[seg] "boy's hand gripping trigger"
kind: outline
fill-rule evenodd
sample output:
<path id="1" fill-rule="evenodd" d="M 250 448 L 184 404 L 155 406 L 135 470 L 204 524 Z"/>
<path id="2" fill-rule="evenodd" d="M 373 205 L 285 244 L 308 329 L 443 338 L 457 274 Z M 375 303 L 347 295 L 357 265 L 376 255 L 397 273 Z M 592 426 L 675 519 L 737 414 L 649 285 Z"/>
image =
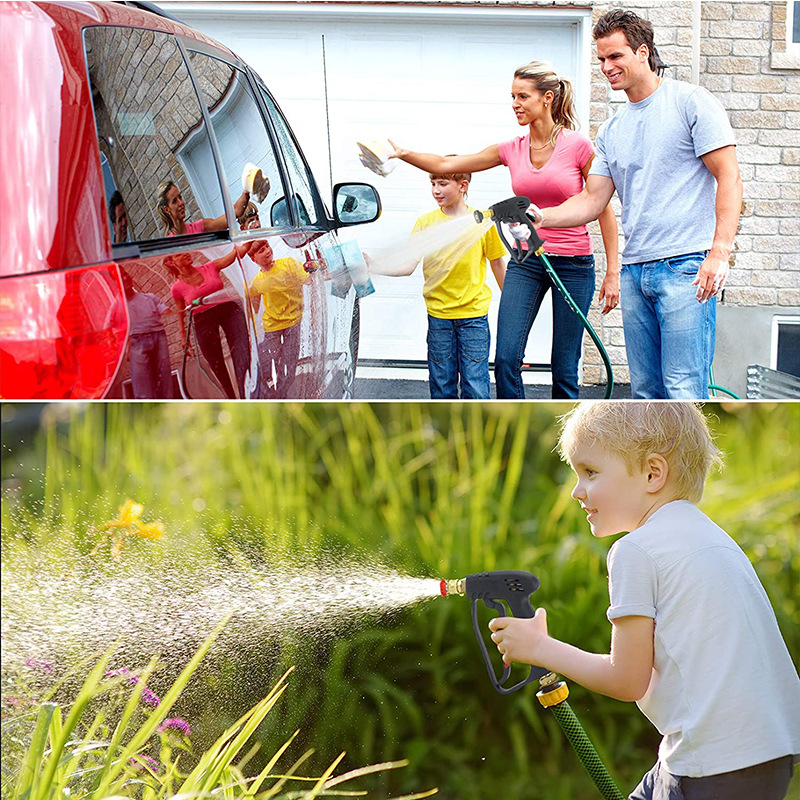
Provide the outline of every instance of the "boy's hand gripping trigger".
<path id="1" fill-rule="evenodd" d="M 530 200 L 523 196 L 516 196 L 494 204 L 485 211 L 478 210 L 474 212 L 474 218 L 479 224 L 486 217 L 493 219 L 501 239 L 508 250 L 518 263 L 523 263 L 533 254 L 538 255 L 543 251 L 544 243 L 534 225 L 535 220 L 529 215 L 528 210 L 531 205 Z M 514 242 L 510 243 L 506 237 L 500 223 L 516 227 L 511 231 Z M 522 245 L 523 241 L 527 242 L 527 250 Z M 525 230 L 520 230 L 523 225 Z"/>
<path id="2" fill-rule="evenodd" d="M 477 639 L 493 686 L 500 694 L 509 694 L 546 675 L 549 671 L 537 666 L 531 666 L 528 678 L 510 687 L 504 685 L 510 676 L 511 666 L 504 664 L 502 676 L 498 678 L 489 656 L 478 618 L 478 600 L 482 600 L 487 607 L 498 612 L 496 616 L 508 616 L 502 600 L 508 604 L 512 616 L 520 618 L 530 618 L 534 616 L 534 610 L 530 602 L 530 595 L 537 590 L 540 584 L 539 579 L 531 573 L 520 571 L 495 571 L 468 575 L 465 579 L 441 581 L 441 595 L 460 594 L 471 599 L 473 628 Z"/>

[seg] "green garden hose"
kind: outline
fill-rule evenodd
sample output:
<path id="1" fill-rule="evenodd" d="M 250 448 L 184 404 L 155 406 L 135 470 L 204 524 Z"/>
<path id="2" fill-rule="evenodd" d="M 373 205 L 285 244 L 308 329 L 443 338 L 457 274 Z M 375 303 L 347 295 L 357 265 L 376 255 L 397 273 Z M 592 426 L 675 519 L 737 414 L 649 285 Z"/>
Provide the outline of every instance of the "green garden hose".
<path id="1" fill-rule="evenodd" d="M 611 398 L 614 386 L 614 377 L 608 354 L 600 338 L 594 328 L 578 306 L 553 268 L 546 254 L 542 251 L 536 253 L 544 265 L 547 273 L 551 280 L 561 293 L 570 308 L 580 319 L 585 329 L 592 339 L 601 357 L 605 368 L 607 379 L 604 399 Z"/>
<path id="2" fill-rule="evenodd" d="M 474 211 L 475 222 L 481 223 L 486 218 L 494 219 L 499 236 L 513 257 L 520 263 L 535 255 L 540 258 L 550 279 L 562 295 L 570 308 L 579 318 L 598 350 L 605 368 L 607 379 L 604 399 L 611 398 L 614 385 L 613 373 L 609 357 L 600 338 L 587 318 L 580 309 L 556 273 L 544 251 L 544 244 L 527 212 L 531 200 L 522 196 L 516 196 L 492 205 L 485 211 Z M 507 239 L 501 226 L 500 222 L 525 225 L 529 232 L 528 241 L 529 249 L 523 249 L 521 244 L 511 242 Z"/>
<path id="3" fill-rule="evenodd" d="M 569 691 L 565 682 L 559 680 L 552 672 L 540 679 L 541 690 L 536 694 L 542 706 L 551 710 L 578 757 L 602 796 L 606 800 L 625 800 L 617 787 L 573 711 L 567 701 Z"/>

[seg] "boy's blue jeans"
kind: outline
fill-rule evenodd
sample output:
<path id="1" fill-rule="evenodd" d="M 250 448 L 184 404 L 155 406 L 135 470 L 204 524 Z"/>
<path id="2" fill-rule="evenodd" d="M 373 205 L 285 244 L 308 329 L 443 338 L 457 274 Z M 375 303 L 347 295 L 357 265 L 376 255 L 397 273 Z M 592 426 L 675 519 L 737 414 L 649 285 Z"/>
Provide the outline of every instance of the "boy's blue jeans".
<path id="1" fill-rule="evenodd" d="M 552 290 L 553 325 L 551 357 L 552 385 L 552 397 L 557 399 L 578 398 L 578 367 L 584 330 L 581 320 L 570 308 L 548 276 L 539 257 L 532 256 L 523 265 L 512 259 L 508 265 L 499 307 L 495 372 L 498 399 L 524 399 L 524 391 L 521 370 L 526 344 L 533 324 L 542 302 L 548 290 Z M 555 271 L 583 313 L 588 313 L 595 287 L 594 256 L 557 256 L 548 256 Z"/>
<path id="2" fill-rule="evenodd" d="M 622 268 L 620 284 L 623 325 L 631 383 L 631 397 L 635 399 L 663 399 L 704 400 L 708 398 L 708 380 L 715 347 L 716 296 L 701 304 L 695 298 L 697 287 L 692 284 L 706 255 L 702 251 L 666 259 L 627 265 Z"/>
<path id="3" fill-rule="evenodd" d="M 757 800 L 784 800 L 793 774 L 792 756 L 785 756 L 774 760 L 742 769 L 711 776 L 696 778 L 674 776 L 657 763 L 646 775 L 627 800 Z"/>
<path id="4" fill-rule="evenodd" d="M 442 319 L 428 315 L 428 332 L 427 337 L 430 392 L 432 399 L 459 399 L 459 380 L 461 399 L 490 399 L 488 363 L 490 342 L 488 315 L 474 318 L 458 319 Z"/>

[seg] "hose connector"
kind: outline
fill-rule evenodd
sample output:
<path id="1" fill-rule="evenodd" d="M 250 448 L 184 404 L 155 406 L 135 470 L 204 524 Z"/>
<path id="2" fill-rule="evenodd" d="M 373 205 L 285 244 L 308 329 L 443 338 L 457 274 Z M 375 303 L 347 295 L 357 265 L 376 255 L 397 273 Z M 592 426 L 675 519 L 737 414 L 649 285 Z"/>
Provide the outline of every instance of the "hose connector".
<path id="1" fill-rule="evenodd" d="M 559 679 L 552 671 L 539 679 L 541 687 L 536 696 L 543 708 L 548 708 L 557 705 L 567 699 L 569 695 L 569 689 L 565 681 Z"/>

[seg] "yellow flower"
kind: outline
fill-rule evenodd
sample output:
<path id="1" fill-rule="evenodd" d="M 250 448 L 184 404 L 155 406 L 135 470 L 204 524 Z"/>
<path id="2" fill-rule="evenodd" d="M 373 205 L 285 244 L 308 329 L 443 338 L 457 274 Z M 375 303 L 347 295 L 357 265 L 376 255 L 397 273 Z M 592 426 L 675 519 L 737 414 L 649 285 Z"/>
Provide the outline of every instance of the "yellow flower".
<path id="1" fill-rule="evenodd" d="M 106 527 L 127 527 L 136 523 L 144 510 L 143 506 L 127 498 L 121 507 L 120 505 L 118 518 L 110 521 L 106 523 Z"/>
<path id="2" fill-rule="evenodd" d="M 157 540 L 162 538 L 164 530 L 163 522 L 158 521 L 146 524 L 137 522 L 137 529 L 131 532 L 140 537 Z"/>
<path id="3" fill-rule="evenodd" d="M 106 542 L 110 542 L 110 555 L 116 561 L 120 560 L 121 554 L 128 536 L 134 536 L 154 540 L 162 539 L 164 528 L 162 521 L 143 523 L 139 518 L 145 510 L 143 506 L 130 499 L 126 499 L 119 509 L 118 517 L 105 523 L 104 527 L 105 531 L 101 539 L 89 555 L 95 555 Z"/>

